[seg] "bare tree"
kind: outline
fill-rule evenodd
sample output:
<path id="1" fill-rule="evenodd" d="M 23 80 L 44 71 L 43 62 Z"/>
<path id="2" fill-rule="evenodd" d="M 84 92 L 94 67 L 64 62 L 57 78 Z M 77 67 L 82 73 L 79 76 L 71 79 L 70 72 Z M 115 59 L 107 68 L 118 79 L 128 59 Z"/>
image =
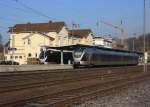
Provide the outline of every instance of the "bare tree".
<path id="1" fill-rule="evenodd" d="M 2 35 L 0 33 L 0 52 L 3 52 L 3 44 L 2 39 Z"/>
<path id="2" fill-rule="evenodd" d="M 1 33 L 0 34 L 0 44 L 2 44 L 2 38 L 3 40 Z"/>
<path id="3" fill-rule="evenodd" d="M 144 37 L 143 39 L 144 36 L 142 35 L 140 35 L 140 36 L 136 38 L 132 37 L 131 37 L 127 39 L 127 43 L 129 50 L 133 50 L 133 40 L 134 42 L 134 49 L 135 51 L 139 51 L 143 52 L 143 41 Z M 146 48 L 149 52 L 150 48 L 150 33 L 146 34 L 146 38 L 145 36 L 146 39 Z"/>

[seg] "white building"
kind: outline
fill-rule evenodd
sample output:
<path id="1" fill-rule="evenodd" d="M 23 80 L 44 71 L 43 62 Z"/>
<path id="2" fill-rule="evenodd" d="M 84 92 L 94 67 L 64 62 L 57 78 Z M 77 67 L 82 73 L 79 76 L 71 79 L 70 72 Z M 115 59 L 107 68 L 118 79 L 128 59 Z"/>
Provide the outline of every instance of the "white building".
<path id="1" fill-rule="evenodd" d="M 10 39 L 8 47 L 11 49 L 15 50 L 14 51 L 10 50 L 5 54 L 5 59 L 8 60 L 12 60 L 20 63 L 21 64 L 26 64 L 32 59 L 37 59 L 40 53 L 41 46 L 45 45 L 48 46 L 64 46 L 68 45 L 68 30 L 66 25 L 65 22 L 53 22 L 51 21 L 47 23 L 31 23 L 21 24 L 17 24 L 9 29 L 9 37 Z"/>
<path id="2" fill-rule="evenodd" d="M 96 47 L 97 46 L 108 48 L 113 48 L 113 39 L 109 37 L 109 38 L 98 37 L 94 37 L 94 39 L 93 43 Z"/>

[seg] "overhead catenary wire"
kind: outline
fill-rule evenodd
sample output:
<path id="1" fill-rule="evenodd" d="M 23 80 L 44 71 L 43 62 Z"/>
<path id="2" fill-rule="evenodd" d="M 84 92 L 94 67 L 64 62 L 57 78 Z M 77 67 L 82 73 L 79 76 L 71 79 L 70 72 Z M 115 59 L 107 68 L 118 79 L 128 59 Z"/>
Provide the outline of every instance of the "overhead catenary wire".
<path id="1" fill-rule="evenodd" d="M 30 7 L 30 6 L 27 5 L 22 2 L 21 2 L 18 0 L 12 0 L 14 1 L 25 8 L 31 11 L 36 14 L 46 18 L 49 19 L 54 20 L 54 18 L 50 17 L 42 12 Z"/>
<path id="2" fill-rule="evenodd" d="M 8 29 L 8 27 L 0 26 L 0 29 Z"/>
<path id="3" fill-rule="evenodd" d="M 10 6 L 6 4 L 4 4 L 0 2 L 0 7 L 4 6 L 3 7 L 11 8 L 17 10 L 18 10 L 27 14 L 29 13 L 29 10 L 26 10 L 21 8 Z M 21 21 L 19 17 L 19 19 L 13 18 L 11 18 L 0 16 L 0 19 L 6 22 L 15 22 L 22 21 L 22 19 Z M 16 18 L 16 14 L 12 14 L 14 18 L 15 16 Z M 10 17 L 10 12 L 9 15 Z"/>
<path id="4" fill-rule="evenodd" d="M 0 2 L 0 6 L 2 6 L 8 8 L 14 9 L 22 12 L 27 13 L 28 11 L 22 8 L 12 6 L 11 4 L 11 6 L 7 4 Z"/>
<path id="5" fill-rule="evenodd" d="M 22 12 L 26 14 L 30 14 L 29 13 L 30 10 L 28 8 L 28 10 L 23 8 L 17 7 L 15 7 L 11 5 L 9 5 L 0 1 L 0 7 L 3 7 L 12 9 Z M 14 19 L 10 19 L 9 17 L 10 22 L 11 21 L 13 20 L 14 22 Z M 16 14 L 11 14 L 14 16 L 16 16 Z M 12 11 L 11 10 L 11 12 L 12 12 Z M 9 14 L 10 14 L 10 13 L 9 12 Z M 36 13 L 36 15 L 37 15 L 37 14 Z M 2 18 L 1 17 L 1 19 L 2 19 Z M 3 19 L 4 19 L 4 18 L 3 17 Z M 6 20 L 7 20 L 7 19 L 6 18 Z M 16 21 L 16 20 L 15 19 L 15 21 Z M 18 20 L 17 19 L 17 21 L 18 21 Z"/>
<path id="6" fill-rule="evenodd" d="M 9 5 L 0 1 L 0 7 L 4 7 L 17 10 L 22 12 L 27 13 L 28 11 L 24 9 L 12 6 L 13 5 Z M 12 18 L 4 17 L 4 15 L 2 16 L 0 16 L 0 18 L 4 23 L 4 21 L 9 22 L 15 22 L 18 21 L 16 22 L 20 21 L 22 21 L 15 18 Z M 11 14 L 14 16 L 12 17 L 16 17 L 16 14 Z M 9 15 L 10 17 L 10 12 Z"/>
<path id="7" fill-rule="evenodd" d="M 13 22 L 11 21 L 19 21 L 17 19 L 11 18 L 5 18 L 0 16 L 0 19 L 9 21 Z"/>

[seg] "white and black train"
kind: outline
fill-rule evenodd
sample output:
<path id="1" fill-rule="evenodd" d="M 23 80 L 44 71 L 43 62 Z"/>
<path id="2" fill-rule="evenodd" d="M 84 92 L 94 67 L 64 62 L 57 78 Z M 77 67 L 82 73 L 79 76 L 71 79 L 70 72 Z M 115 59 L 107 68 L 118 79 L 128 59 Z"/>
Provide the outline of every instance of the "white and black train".
<path id="1" fill-rule="evenodd" d="M 73 63 L 73 66 L 74 68 L 82 66 L 86 67 L 86 66 L 90 67 L 95 66 L 120 66 L 133 65 L 137 65 L 138 63 L 139 56 L 138 53 L 130 51 L 121 50 L 105 48 L 101 47 L 94 46 L 78 45 L 72 45 L 72 46 L 56 47 L 53 49 L 57 48 L 56 49 L 55 51 L 48 48 L 46 50 L 42 51 L 39 57 L 39 62 L 42 63 L 55 63 L 60 64 L 61 60 L 61 53 L 57 50 L 64 49 L 65 51 L 63 52 L 63 62 L 64 64 L 68 64 L 68 62 Z M 65 52 L 67 50 L 70 52 Z"/>
<path id="2" fill-rule="evenodd" d="M 74 68 L 82 66 L 109 66 L 107 65 L 111 66 L 115 66 L 130 65 L 137 65 L 138 63 L 139 56 L 138 55 L 136 52 L 126 51 L 122 50 L 110 49 L 100 47 L 96 47 L 90 46 L 92 47 L 86 47 L 83 46 L 76 48 L 73 53 L 74 64 L 73 62 L 73 64 Z"/>
<path id="3" fill-rule="evenodd" d="M 52 49 L 46 48 L 48 49 L 43 49 L 45 50 L 41 49 L 41 52 L 39 56 L 39 63 L 42 64 L 60 64 L 61 62 L 61 52 L 58 50 Z M 73 61 L 72 52 L 66 51 L 64 51 L 63 54 L 63 64 L 69 64 L 70 62 L 70 65 Z"/>

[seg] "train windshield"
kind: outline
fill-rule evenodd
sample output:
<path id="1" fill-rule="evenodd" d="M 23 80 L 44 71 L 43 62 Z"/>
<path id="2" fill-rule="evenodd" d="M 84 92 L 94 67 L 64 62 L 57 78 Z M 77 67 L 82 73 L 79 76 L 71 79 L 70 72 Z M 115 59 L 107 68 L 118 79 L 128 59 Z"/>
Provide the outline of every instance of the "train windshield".
<path id="1" fill-rule="evenodd" d="M 83 49 L 81 48 L 77 49 L 75 49 L 74 53 L 74 57 L 79 58 L 80 58 L 83 52 Z"/>

